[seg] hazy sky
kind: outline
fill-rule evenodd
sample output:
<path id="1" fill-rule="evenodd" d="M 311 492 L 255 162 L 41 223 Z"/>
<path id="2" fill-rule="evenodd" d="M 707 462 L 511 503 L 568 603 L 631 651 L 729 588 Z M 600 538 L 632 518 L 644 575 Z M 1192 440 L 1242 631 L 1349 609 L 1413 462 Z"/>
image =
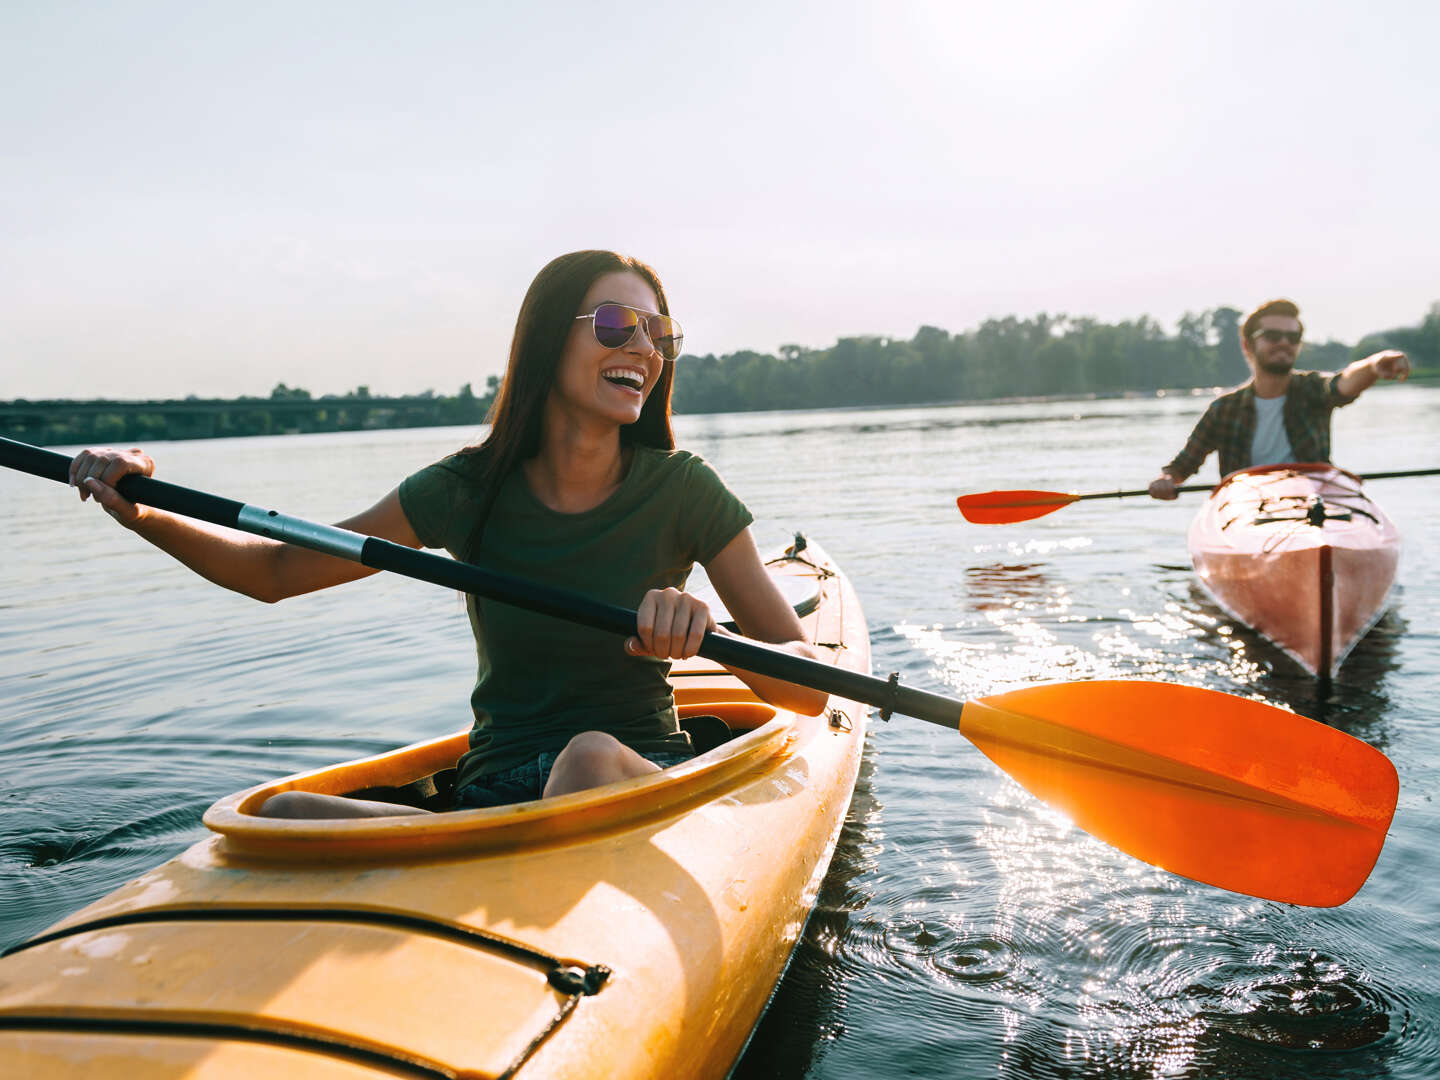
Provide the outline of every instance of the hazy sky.
<path id="1" fill-rule="evenodd" d="M 989 317 L 1045 311 L 1115 320 L 1149 313 L 1171 328 L 1183 311 L 1291 295 L 1314 337 L 1353 341 L 1369 330 L 1417 323 L 1440 292 L 1440 4 L 1415 3 L 906 2 L 623 3 L 174 2 L 2 0 L 0 37 L 0 398 L 267 394 L 278 380 L 325 394 L 367 383 L 375 393 L 448 392 L 502 370 L 517 305 L 535 271 L 557 253 L 607 246 L 643 257 L 659 269 L 693 353 L 826 345 L 847 334 L 911 336 L 922 323 L 962 331 Z"/>

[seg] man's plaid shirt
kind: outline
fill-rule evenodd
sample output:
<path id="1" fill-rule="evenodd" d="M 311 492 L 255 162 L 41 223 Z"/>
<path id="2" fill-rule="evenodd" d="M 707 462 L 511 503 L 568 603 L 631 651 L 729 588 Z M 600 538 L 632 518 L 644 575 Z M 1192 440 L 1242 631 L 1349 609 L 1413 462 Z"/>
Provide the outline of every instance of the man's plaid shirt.
<path id="1" fill-rule="evenodd" d="M 1211 451 L 1218 450 L 1221 477 L 1251 465 L 1250 456 L 1256 423 L 1255 397 L 1252 380 L 1214 400 L 1200 419 L 1182 450 L 1163 470 L 1180 482 L 1197 471 Z M 1330 416 L 1333 409 L 1349 404 L 1354 399 L 1341 396 L 1337 386 L 1338 374 L 1309 371 L 1292 373 L 1283 410 L 1284 427 L 1296 462 L 1328 462 L 1330 458 Z"/>

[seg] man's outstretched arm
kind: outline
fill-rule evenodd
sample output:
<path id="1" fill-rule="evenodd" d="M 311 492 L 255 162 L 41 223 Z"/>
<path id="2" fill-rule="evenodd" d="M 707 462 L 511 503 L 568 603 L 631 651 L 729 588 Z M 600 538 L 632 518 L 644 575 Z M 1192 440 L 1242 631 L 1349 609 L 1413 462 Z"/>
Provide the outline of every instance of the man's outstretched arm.
<path id="1" fill-rule="evenodd" d="M 1353 399 L 1381 379 L 1403 380 L 1409 375 L 1411 368 L 1410 362 L 1405 353 L 1397 350 L 1384 350 L 1350 363 L 1340 374 L 1334 386 L 1345 399 Z"/>

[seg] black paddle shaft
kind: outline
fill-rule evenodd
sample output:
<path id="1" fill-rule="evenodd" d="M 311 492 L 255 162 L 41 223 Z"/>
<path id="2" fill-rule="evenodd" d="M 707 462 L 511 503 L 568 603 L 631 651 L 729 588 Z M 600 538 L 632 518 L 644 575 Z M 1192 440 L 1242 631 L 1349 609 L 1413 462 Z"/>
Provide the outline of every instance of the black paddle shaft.
<path id="1" fill-rule="evenodd" d="M 332 526 L 321 525 L 133 473 L 120 479 L 115 489 L 133 502 L 306 547 L 366 565 L 623 636 L 636 634 L 637 612 L 563 590 L 497 573 L 478 566 Z M 704 657 L 760 675 L 810 687 L 848 699 L 959 730 L 962 702 L 811 659 L 748 640 L 708 631 L 698 651 Z M 71 457 L 0 437 L 0 465 L 61 483 L 68 482 Z"/>
<path id="2" fill-rule="evenodd" d="M 1440 469 L 1434 468 L 1370 473 L 1360 476 L 1362 481 L 1440 475 Z M 1126 491 L 1094 492 L 1077 495 L 1077 499 L 1094 499 L 1135 497 L 1148 495 L 1148 489 Z M 1194 484 L 1175 487 L 1177 493 L 1185 492 L 1212 491 L 1217 486 L 1212 484 Z"/>

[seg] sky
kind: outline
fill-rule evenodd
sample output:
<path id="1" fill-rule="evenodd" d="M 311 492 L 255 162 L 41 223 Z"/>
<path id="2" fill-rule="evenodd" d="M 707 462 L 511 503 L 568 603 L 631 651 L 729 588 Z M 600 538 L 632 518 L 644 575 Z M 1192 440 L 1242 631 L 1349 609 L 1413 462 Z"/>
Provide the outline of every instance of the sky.
<path id="1" fill-rule="evenodd" d="M 988 318 L 1045 312 L 1115 321 L 1149 315 L 1171 329 L 1182 313 L 1288 295 L 1300 304 L 1309 337 L 1354 342 L 1369 331 L 1419 323 L 1440 291 L 1440 4 L 1421 2 L 972 3 L 959 0 L 595 4 L 336 0 L 231 3 L 4 0 L 0 23 L 0 399 L 267 395 L 278 381 L 320 393 L 448 393 L 502 372 L 519 302 L 539 267 L 565 251 L 602 246 L 637 255 L 658 269 L 692 354 L 828 346 L 846 335 L 909 337 L 923 324 L 961 333 Z"/>

